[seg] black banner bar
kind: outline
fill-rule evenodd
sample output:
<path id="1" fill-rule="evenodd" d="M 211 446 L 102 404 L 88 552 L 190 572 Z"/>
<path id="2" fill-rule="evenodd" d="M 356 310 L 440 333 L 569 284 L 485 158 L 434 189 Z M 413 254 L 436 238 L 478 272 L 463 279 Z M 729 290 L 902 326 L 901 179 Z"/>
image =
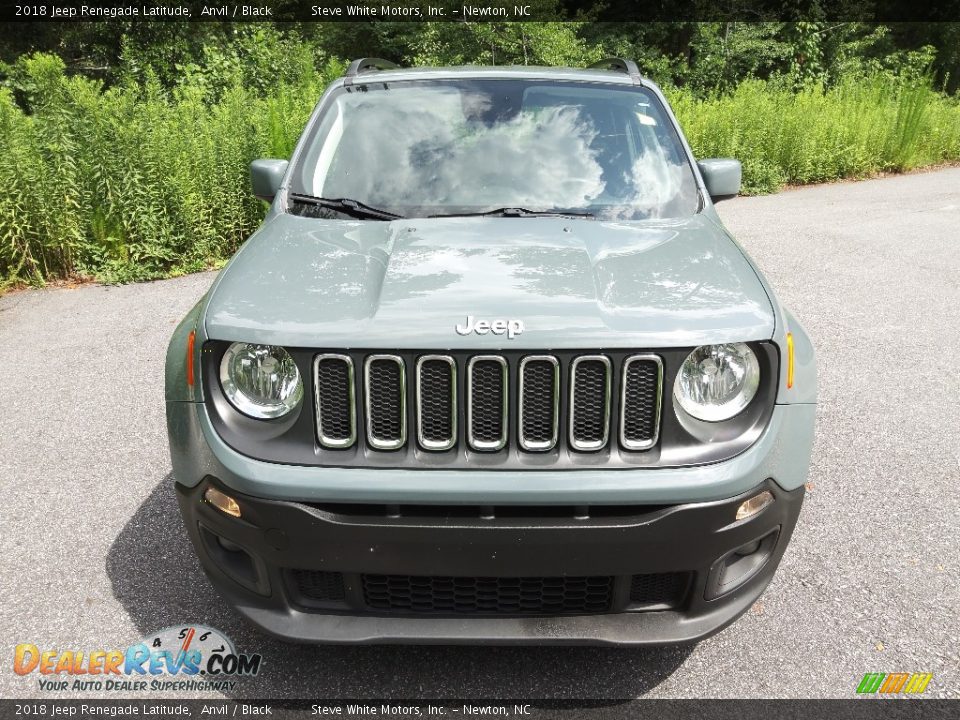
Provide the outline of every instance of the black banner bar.
<path id="1" fill-rule="evenodd" d="M 550 718 L 601 720 L 612 718 L 633 718 L 657 720 L 765 720 L 785 718 L 814 718 L 829 717 L 833 720 L 855 720 L 933 718 L 956 718 L 960 709 L 960 700 L 905 700 L 864 698 L 845 700 L 517 700 L 334 700 L 314 699 L 296 700 L 220 699 L 198 700 L 47 700 L 0 700 L 0 718 L 74 718 L 81 720 L 92 718 L 252 718 L 297 719 L 364 718 L 449 720 L 453 718 L 513 718 L 517 720 L 546 720 Z"/>
<path id="2" fill-rule="evenodd" d="M 238 2 L 219 0 L 200 2 L 193 0 L 86 0 L 23 0 L 0 5 L 0 20 L 7 22 L 184 22 L 356 22 L 379 21 L 402 22 L 468 22 L 565 21 L 586 20 L 598 22 L 713 21 L 767 21 L 956 22 L 960 21 L 960 0 L 690 0 L 606 0 L 602 3 L 585 0 L 502 0 L 471 2 L 464 0 L 251 0 Z"/>

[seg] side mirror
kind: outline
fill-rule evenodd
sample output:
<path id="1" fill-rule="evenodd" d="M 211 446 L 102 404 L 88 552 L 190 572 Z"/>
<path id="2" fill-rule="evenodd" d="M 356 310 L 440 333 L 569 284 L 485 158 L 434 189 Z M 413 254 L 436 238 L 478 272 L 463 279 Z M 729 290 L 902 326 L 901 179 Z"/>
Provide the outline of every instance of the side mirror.
<path id="1" fill-rule="evenodd" d="M 253 195 L 267 202 L 272 202 L 280 187 L 283 178 L 288 166 L 288 160 L 268 159 L 257 159 L 250 164 L 250 172 Z"/>
<path id="2" fill-rule="evenodd" d="M 715 202 L 734 197 L 740 193 L 742 173 L 741 163 L 734 159 L 724 158 L 722 159 L 706 159 L 698 162 L 698 166 L 711 199 Z"/>

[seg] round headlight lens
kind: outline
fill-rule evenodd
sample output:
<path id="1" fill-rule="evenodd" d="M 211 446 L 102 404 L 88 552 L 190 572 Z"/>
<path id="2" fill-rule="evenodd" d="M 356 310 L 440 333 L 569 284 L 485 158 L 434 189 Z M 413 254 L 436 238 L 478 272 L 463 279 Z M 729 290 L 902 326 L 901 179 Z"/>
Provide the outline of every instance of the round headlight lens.
<path id="1" fill-rule="evenodd" d="M 233 343 L 227 350 L 221 363 L 220 372 L 221 383 L 225 394 L 229 400 L 240 412 L 257 419 L 270 419 L 283 416 L 297 407 L 303 397 L 303 386 L 297 366 L 289 354 L 283 347 L 242 343 Z"/>
<path id="2" fill-rule="evenodd" d="M 674 398 L 682 409 L 695 418 L 711 422 L 723 421 L 733 417 L 743 410 L 755 396 L 759 386 L 760 373 L 758 360 L 753 351 L 744 343 L 700 346 L 688 355 L 677 375 L 674 386 Z"/>

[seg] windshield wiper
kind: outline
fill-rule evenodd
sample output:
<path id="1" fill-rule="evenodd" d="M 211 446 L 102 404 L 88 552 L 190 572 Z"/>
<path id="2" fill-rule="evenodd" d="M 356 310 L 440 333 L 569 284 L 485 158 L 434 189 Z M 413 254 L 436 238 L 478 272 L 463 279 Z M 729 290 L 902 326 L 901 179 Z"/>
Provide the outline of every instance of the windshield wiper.
<path id="1" fill-rule="evenodd" d="M 595 214 L 588 212 L 581 212 L 557 210 L 541 211 L 535 211 L 520 207 L 505 207 L 488 211 L 467 213 L 436 214 L 428 216 L 432 218 L 449 217 L 545 217 L 553 216 L 570 217 L 593 218 Z"/>
<path id="2" fill-rule="evenodd" d="M 403 219 L 404 216 L 373 207 L 349 198 L 324 198 L 294 193 L 290 196 L 293 201 L 333 209 L 359 218 L 387 220 Z"/>

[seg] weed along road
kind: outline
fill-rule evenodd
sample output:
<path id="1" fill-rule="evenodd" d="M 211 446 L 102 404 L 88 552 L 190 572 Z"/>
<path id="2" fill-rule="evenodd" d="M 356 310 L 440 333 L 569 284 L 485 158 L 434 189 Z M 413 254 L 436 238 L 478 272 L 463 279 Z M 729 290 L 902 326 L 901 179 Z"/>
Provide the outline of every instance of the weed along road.
<path id="1" fill-rule="evenodd" d="M 818 351 L 820 403 L 813 463 L 800 523 L 778 573 L 762 599 L 737 624 L 696 646 L 640 650 L 568 647 L 319 647 L 286 645 L 249 629 L 217 596 L 205 579 L 183 530 L 170 478 L 164 414 L 163 367 L 167 341 L 177 322 L 209 287 L 213 273 L 139 285 L 22 291 L 0 297 L 0 488 L 3 498 L 0 566 L 5 579 L 0 635 L 39 647 L 85 653 L 121 650 L 150 637 L 164 647 L 182 640 L 162 635 L 165 628 L 203 626 L 222 631 L 240 658 L 262 655 L 257 675 L 222 677 L 218 690 L 163 689 L 154 696 L 429 698 L 547 698 L 853 696 L 865 672 L 932 673 L 925 695 L 957 697 L 960 686 L 960 537 L 956 531 L 960 507 L 960 386 L 956 370 L 960 347 L 960 169 L 808 188 L 721 203 L 719 213 L 810 333 Z M 12 644 L 0 666 L 0 689 L 5 697 L 77 697 L 78 693 L 39 689 L 38 674 L 15 674 Z M 118 693 L 93 690 L 78 696 L 118 697 Z"/>

